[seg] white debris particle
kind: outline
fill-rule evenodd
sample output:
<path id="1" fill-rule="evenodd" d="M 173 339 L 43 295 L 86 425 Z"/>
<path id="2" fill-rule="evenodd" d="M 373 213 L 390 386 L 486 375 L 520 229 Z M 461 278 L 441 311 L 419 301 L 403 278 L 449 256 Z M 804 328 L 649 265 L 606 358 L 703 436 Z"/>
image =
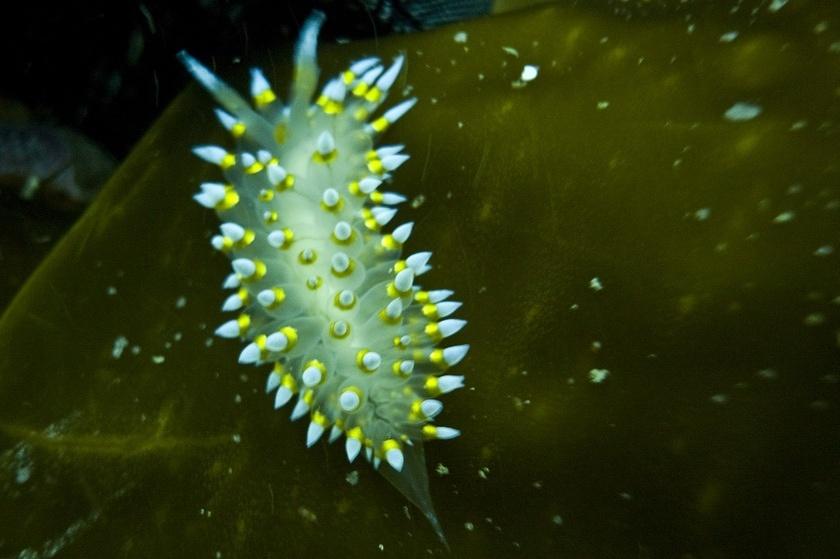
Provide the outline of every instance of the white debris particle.
<path id="1" fill-rule="evenodd" d="M 153 364 L 161 364 L 165 362 L 165 357 L 162 355 L 155 355 L 151 357 Z"/>
<path id="2" fill-rule="evenodd" d="M 774 369 L 769 368 L 765 369 L 757 371 L 757 376 L 764 379 L 770 380 L 774 379 L 778 377 L 778 372 Z"/>
<path id="3" fill-rule="evenodd" d="M 478 470 L 478 473 L 479 477 L 486 480 L 488 477 L 490 471 L 489 467 L 484 466 Z"/>
<path id="4" fill-rule="evenodd" d="M 808 404 L 810 408 L 815 411 L 824 411 L 829 409 L 830 405 L 827 401 L 823 400 L 816 400 Z"/>
<path id="5" fill-rule="evenodd" d="M 465 31 L 459 31 L 454 34 L 453 38 L 454 42 L 461 44 L 463 44 L 467 42 L 468 38 L 468 33 Z"/>
<path id="6" fill-rule="evenodd" d="M 721 405 L 727 403 L 729 399 L 729 396 L 725 394 L 716 394 L 710 397 L 710 401 L 715 404 Z"/>
<path id="7" fill-rule="evenodd" d="M 529 82 L 533 80 L 538 76 L 539 70 L 539 66 L 527 64 L 523 68 L 521 73 L 520 78 L 523 82 Z"/>
<path id="8" fill-rule="evenodd" d="M 517 411 L 522 411 L 526 405 L 530 405 L 531 401 L 530 399 L 523 399 L 517 396 L 513 396 L 512 401 L 514 406 Z"/>
<path id="9" fill-rule="evenodd" d="M 604 110 L 608 108 L 610 104 L 609 101 L 603 100 L 597 102 L 596 106 L 598 110 Z"/>
<path id="10" fill-rule="evenodd" d="M 205 339 L 205 341 L 204 345 L 209 348 L 210 347 L 214 344 L 214 339 L 211 337 L 209 337 Z"/>
<path id="11" fill-rule="evenodd" d="M 356 486 L 359 481 L 359 473 L 356 469 L 351 471 L 344 477 L 347 483 L 352 486 Z"/>
<path id="12" fill-rule="evenodd" d="M 241 435 L 237 433 L 233 434 L 231 439 L 235 444 L 239 444 L 241 441 Z"/>
<path id="13" fill-rule="evenodd" d="M 518 58 L 519 56 L 518 50 L 512 47 L 506 46 L 501 46 L 502 50 L 506 53 L 513 56 Z"/>
<path id="14" fill-rule="evenodd" d="M 173 340 L 177 342 L 181 340 L 182 338 L 182 334 L 180 331 L 173 333 Z"/>
<path id="15" fill-rule="evenodd" d="M 47 426 L 43 431 L 44 435 L 49 439 L 55 439 L 67 432 L 71 426 L 71 422 L 77 419 L 78 414 L 75 413 Z"/>
<path id="16" fill-rule="evenodd" d="M 824 20 L 819 22 L 814 26 L 813 31 L 816 34 L 820 34 L 825 32 L 829 27 L 829 23 Z"/>
<path id="17" fill-rule="evenodd" d="M 780 10 L 788 3 L 788 0 L 773 0 L 768 7 L 768 11 L 772 13 L 778 12 Z"/>
<path id="18" fill-rule="evenodd" d="M 803 323 L 807 326 L 818 326 L 824 323 L 826 319 L 825 315 L 821 313 L 811 313 L 804 318 Z"/>
<path id="19" fill-rule="evenodd" d="M 128 341 L 126 337 L 122 336 L 118 336 L 114 342 L 112 349 L 112 357 L 115 359 L 119 359 L 121 356 L 124 350 L 128 345 Z"/>
<path id="20" fill-rule="evenodd" d="M 828 256 L 832 254 L 834 250 L 832 245 L 823 245 L 816 249 L 814 253 L 815 256 Z"/>
<path id="21" fill-rule="evenodd" d="M 15 482 L 19 485 L 26 483 L 31 478 L 32 470 L 32 461 L 29 455 L 28 445 L 19 442 L 15 447 L 16 451 L 13 458 L 13 465 L 15 469 Z"/>
<path id="22" fill-rule="evenodd" d="M 40 545 L 42 552 L 31 548 L 25 548 L 15 555 L 18 559 L 32 559 L 51 558 L 56 556 L 66 547 L 77 539 L 78 535 L 90 525 L 99 519 L 101 512 L 98 510 L 94 510 L 85 517 L 78 520 L 68 526 L 63 532 L 53 539 L 48 539 L 44 541 Z"/>
<path id="23" fill-rule="evenodd" d="M 439 462 L 435 468 L 435 471 L 438 475 L 442 477 L 449 474 L 450 472 L 449 468 L 444 465 L 445 464 L 440 463 Z"/>
<path id="24" fill-rule="evenodd" d="M 791 211 L 786 211 L 777 215 L 773 220 L 774 223 L 779 224 L 785 223 L 789 222 L 793 220 L 795 216 L 795 212 Z"/>
<path id="25" fill-rule="evenodd" d="M 187 300 L 185 296 L 179 296 L 175 303 L 175 307 L 178 309 L 184 308 L 187 302 Z"/>
<path id="26" fill-rule="evenodd" d="M 305 520 L 313 523 L 317 521 L 317 515 L 313 511 L 303 506 L 298 507 L 298 514 Z"/>
<path id="27" fill-rule="evenodd" d="M 600 351 L 601 348 L 602 350 L 602 344 L 600 341 L 596 340 L 591 343 L 590 347 L 591 351 L 596 352 Z"/>
<path id="28" fill-rule="evenodd" d="M 804 120 L 799 120 L 793 123 L 790 128 L 790 131 L 798 131 L 803 129 L 807 127 L 808 123 L 808 121 L 803 119 Z"/>
<path id="29" fill-rule="evenodd" d="M 384 551 L 384 544 L 380 543 L 379 545 L 378 543 L 378 548 L 381 552 Z"/>
<path id="30" fill-rule="evenodd" d="M 563 519 L 561 515 L 557 514 L 552 517 L 552 521 L 555 525 L 560 526 L 563 524 Z"/>
<path id="31" fill-rule="evenodd" d="M 736 122 L 747 121 L 757 117 L 762 111 L 762 107 L 756 104 L 745 102 L 737 102 L 730 107 L 724 114 L 724 118 L 730 121 Z"/>
<path id="32" fill-rule="evenodd" d="M 733 42 L 738 36 L 738 31 L 730 31 L 721 35 L 719 39 L 720 42 L 727 43 Z"/>
<path id="33" fill-rule="evenodd" d="M 609 370 L 605 369 L 591 369 L 589 372 L 589 378 L 591 383 L 599 384 L 603 382 L 610 374 Z"/>
<path id="34" fill-rule="evenodd" d="M 467 531 L 473 531 L 475 527 L 473 523 L 471 522 L 465 522 L 464 526 Z"/>
<path id="35" fill-rule="evenodd" d="M 108 286 L 106 290 L 107 295 L 112 296 L 116 295 L 117 293 L 117 288 L 113 286 Z"/>
<path id="36" fill-rule="evenodd" d="M 139 345 L 135 345 L 131 347 L 131 350 L 130 350 L 133 355 L 137 355 L 141 352 L 141 348 Z"/>
<path id="37" fill-rule="evenodd" d="M 698 221 L 704 221 L 708 219 L 711 213 L 711 209 L 706 207 L 707 208 L 703 208 L 697 209 L 694 213 L 694 218 Z"/>
<path id="38" fill-rule="evenodd" d="M 590 280 L 589 285 L 590 289 L 594 290 L 595 291 L 599 291 L 603 289 L 603 286 L 599 278 L 600 277 L 594 277 Z"/>

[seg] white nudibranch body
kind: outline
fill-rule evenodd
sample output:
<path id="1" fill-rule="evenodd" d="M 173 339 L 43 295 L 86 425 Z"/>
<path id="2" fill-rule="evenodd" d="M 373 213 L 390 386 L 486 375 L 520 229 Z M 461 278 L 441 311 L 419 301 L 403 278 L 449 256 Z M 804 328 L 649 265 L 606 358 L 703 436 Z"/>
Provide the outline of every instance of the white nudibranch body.
<path id="1" fill-rule="evenodd" d="M 231 259 L 232 272 L 223 284 L 234 293 L 225 298 L 221 310 L 238 314 L 217 328 L 216 335 L 246 341 L 237 360 L 245 365 L 272 365 L 265 385 L 277 409 L 292 402 L 292 420 L 310 416 L 305 443 L 311 447 L 328 431 L 330 443 L 344 434 L 346 458 L 352 463 L 361 453 L 426 514 L 439 535 L 443 537 L 429 497 L 422 441 L 457 437 L 459 430 L 434 424 L 444 407 L 436 397 L 463 386 L 463 376 L 443 373 L 460 362 L 467 353 L 468 345 L 439 346 L 467 323 L 449 316 L 461 305 L 450 300 L 451 290 L 423 290 L 416 280 L 429 269 L 430 252 L 420 252 L 402 259 L 402 247 L 412 232 L 412 223 L 397 224 L 388 234 L 383 229 L 394 221 L 396 211 L 392 206 L 406 200 L 402 195 L 378 190 L 408 158 L 400 145 L 373 146 L 377 137 L 416 103 L 415 99 L 406 100 L 375 116 L 401 71 L 402 55 L 386 67 L 375 58 L 364 58 L 333 79 L 315 96 L 318 72 L 315 49 L 323 15 L 316 13 L 304 24 L 295 54 L 295 77 L 288 105 L 278 99 L 260 70 L 251 70 L 251 104 L 186 52 L 178 55 L 189 71 L 221 105 L 216 117 L 234 138 L 236 147 L 200 146 L 192 150 L 200 158 L 219 167 L 225 180 L 201 184 L 194 200 L 216 211 L 223 222 L 210 244 Z"/>

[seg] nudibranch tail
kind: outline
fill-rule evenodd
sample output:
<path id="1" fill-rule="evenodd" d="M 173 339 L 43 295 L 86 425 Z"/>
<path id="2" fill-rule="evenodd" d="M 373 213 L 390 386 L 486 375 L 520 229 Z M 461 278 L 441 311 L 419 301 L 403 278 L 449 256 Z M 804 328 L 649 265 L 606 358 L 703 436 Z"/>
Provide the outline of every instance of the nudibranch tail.
<path id="1" fill-rule="evenodd" d="M 232 270 L 222 285 L 233 292 L 224 300 L 221 310 L 235 315 L 215 329 L 218 336 L 246 341 L 237 359 L 244 365 L 271 365 L 265 391 L 273 396 L 275 409 L 292 404 L 291 420 L 309 417 L 305 445 L 313 446 L 326 434 L 330 443 L 344 435 L 344 450 L 350 463 L 361 454 L 426 515 L 442 541 L 446 541 L 431 502 L 423 448 L 424 440 L 457 438 L 459 430 L 435 423 L 444 406 L 437 397 L 464 386 L 464 377 L 450 372 L 466 355 L 469 345 L 439 346 L 465 326 L 465 321 L 450 317 L 462 304 L 452 300 L 450 289 L 423 290 L 416 280 L 430 269 L 431 252 L 400 255 L 414 228 L 411 222 L 388 228 L 396 217 L 396 206 L 407 199 L 400 194 L 383 191 L 394 171 L 409 159 L 401 145 L 374 146 L 374 140 L 415 105 L 416 99 L 406 99 L 375 116 L 400 74 L 404 61 L 402 55 L 386 66 L 374 57 L 358 60 L 316 92 L 318 73 L 316 58 L 317 35 L 324 18 L 319 12 L 305 22 L 295 53 L 295 74 L 288 106 L 281 103 L 263 72 L 251 70 L 250 102 L 184 51 L 178 55 L 188 70 L 221 106 L 215 115 L 236 142 L 233 149 L 211 145 L 194 147 L 194 155 L 220 168 L 223 181 L 202 183 L 194 199 L 203 206 L 215 210 L 221 219 L 220 232 L 212 237 L 211 246 L 230 257 Z"/>

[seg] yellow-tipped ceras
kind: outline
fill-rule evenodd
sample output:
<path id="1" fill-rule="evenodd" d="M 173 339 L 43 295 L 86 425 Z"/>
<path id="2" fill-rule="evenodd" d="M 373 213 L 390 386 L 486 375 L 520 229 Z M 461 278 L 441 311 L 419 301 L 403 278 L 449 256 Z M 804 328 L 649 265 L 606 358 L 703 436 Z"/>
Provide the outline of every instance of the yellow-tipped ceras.
<path id="1" fill-rule="evenodd" d="M 194 200 L 218 213 L 222 223 L 211 244 L 231 259 L 232 269 L 223 286 L 235 292 L 225 299 L 222 310 L 239 314 L 216 329 L 216 335 L 247 341 L 239 356 L 240 364 L 273 365 L 265 386 L 279 409 L 297 396 L 290 418 L 311 417 L 305 444 L 312 447 L 326 431 L 331 442 L 344 435 L 347 459 L 351 462 L 364 450 L 364 456 L 425 513 L 442 539 L 442 530 L 430 502 L 423 450 L 423 440 L 455 438 L 460 431 L 433 423 L 444 407 L 436 397 L 463 386 L 463 376 L 444 373 L 465 358 L 468 345 L 437 346 L 463 328 L 465 321 L 447 317 L 460 307 L 449 290 L 422 290 L 416 280 L 429 269 L 430 252 L 420 252 L 402 259 L 401 250 L 413 230 L 410 222 L 386 231 L 405 196 L 379 190 L 408 158 L 400 145 L 373 146 L 377 137 L 414 106 L 416 99 L 406 99 L 376 117 L 377 110 L 394 86 L 405 60 L 400 55 L 387 67 L 374 57 L 358 60 L 317 93 L 316 43 L 323 16 L 317 12 L 305 22 L 295 52 L 295 79 L 288 104 L 281 103 L 262 71 L 251 70 L 251 103 L 184 51 L 178 55 L 188 70 L 221 106 L 216 116 L 233 137 L 235 147 L 199 146 L 193 150 L 198 157 L 219 167 L 223 180 L 202 184 Z"/>

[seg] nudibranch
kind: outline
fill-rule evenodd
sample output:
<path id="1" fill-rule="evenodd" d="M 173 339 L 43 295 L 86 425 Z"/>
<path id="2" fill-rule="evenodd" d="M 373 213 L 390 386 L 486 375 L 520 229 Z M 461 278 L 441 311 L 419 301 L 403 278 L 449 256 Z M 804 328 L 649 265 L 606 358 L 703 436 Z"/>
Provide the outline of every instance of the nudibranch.
<path id="1" fill-rule="evenodd" d="M 317 36 L 324 16 L 317 12 L 304 23 L 295 51 L 295 71 L 288 104 L 281 103 L 261 70 L 251 70 L 250 103 L 185 51 L 178 55 L 188 70 L 221 106 L 215 115 L 236 142 L 233 149 L 207 144 L 193 149 L 198 157 L 220 168 L 225 181 L 203 183 L 194 198 L 201 205 L 215 210 L 221 219 L 220 232 L 211 238 L 211 245 L 231 258 L 232 272 L 222 284 L 233 293 L 225 299 L 221 310 L 238 314 L 217 328 L 217 336 L 245 340 L 238 362 L 247 365 L 271 365 L 265 390 L 274 395 L 274 408 L 281 408 L 296 396 L 290 419 L 310 418 L 305 445 L 312 446 L 327 432 L 330 443 L 344 435 L 347 460 L 352 462 L 361 454 L 425 513 L 441 539 L 443 534 L 431 503 L 423 449 L 423 440 L 455 438 L 459 430 L 434 423 L 444 406 L 436 397 L 462 387 L 465 379 L 449 370 L 465 357 L 469 345 L 441 345 L 467 323 L 452 316 L 462 303 L 449 300 L 453 293 L 447 289 L 423 290 L 416 279 L 430 269 L 430 252 L 418 252 L 404 258 L 400 254 L 414 227 L 409 221 L 386 232 L 405 196 L 380 189 L 391 180 L 391 174 L 408 159 L 401 145 L 373 146 L 376 139 L 415 104 L 416 98 L 406 99 L 376 116 L 401 71 L 405 59 L 400 55 L 387 67 L 374 57 L 360 59 L 332 80 L 315 96 L 319 72 L 316 61 Z"/>

